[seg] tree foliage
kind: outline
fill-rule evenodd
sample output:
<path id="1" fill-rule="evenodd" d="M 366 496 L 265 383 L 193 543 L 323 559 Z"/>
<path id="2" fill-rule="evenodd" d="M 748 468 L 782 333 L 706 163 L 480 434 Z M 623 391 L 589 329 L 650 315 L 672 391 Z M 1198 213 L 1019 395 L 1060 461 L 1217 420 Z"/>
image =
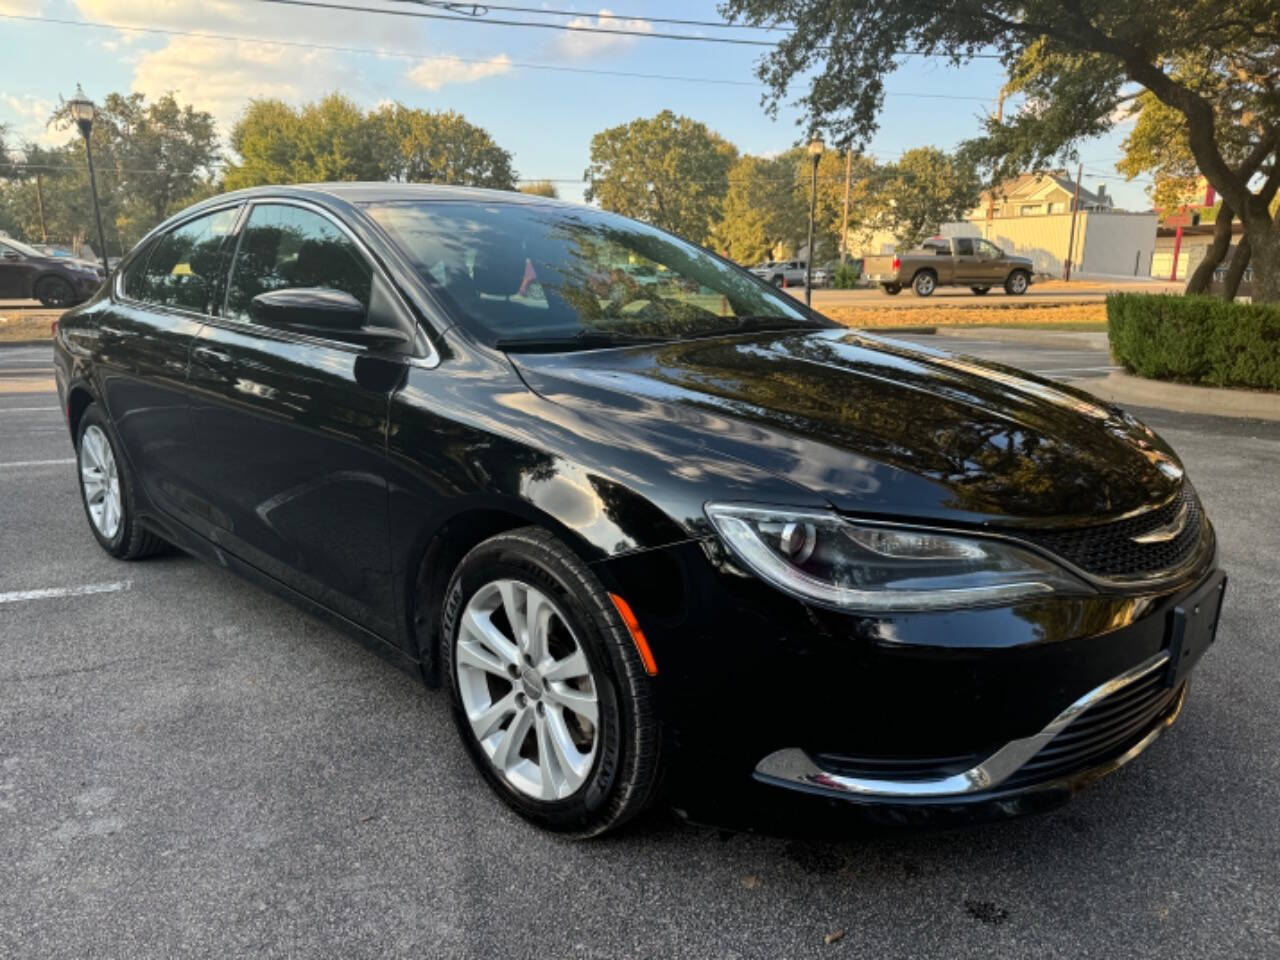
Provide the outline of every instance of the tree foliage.
<path id="1" fill-rule="evenodd" d="M 596 133 L 590 144 L 590 164 L 584 175 L 586 201 L 598 201 L 603 208 L 641 219 L 701 243 L 707 238 L 720 215 L 728 186 L 729 172 L 737 157 L 737 148 L 701 123 L 666 110 L 651 118 L 643 118 Z"/>
<path id="2" fill-rule="evenodd" d="M 554 199 L 559 197 L 559 192 L 555 184 L 548 180 L 541 180 L 524 183 L 519 186 L 519 192 L 531 195 L 545 197 Z"/>
<path id="3" fill-rule="evenodd" d="M 179 104 L 171 94 L 148 103 L 144 95 L 111 93 L 98 104 L 91 136 L 100 202 L 109 255 L 123 254 L 161 219 L 213 191 L 219 148 L 212 114 Z M 67 132 L 67 140 L 58 148 L 48 149 L 25 144 L 21 161 L 11 160 L 9 182 L 0 187 L 0 195 L 8 218 L 27 240 L 41 241 L 40 204 L 42 199 L 47 236 L 51 242 L 75 243 L 86 238 L 94 248 L 98 247 L 83 142 L 64 104 L 53 112 L 49 123 Z"/>
<path id="4" fill-rule="evenodd" d="M 366 113 L 353 101 L 336 93 L 296 109 L 277 99 L 253 100 L 231 132 L 230 144 L 240 159 L 226 168 L 224 185 L 228 190 L 261 184 L 336 181 L 395 181 L 440 183 L 506 189 L 516 188 L 511 154 L 497 145 L 486 131 L 452 111 L 431 112 L 391 103 Z"/>
<path id="5" fill-rule="evenodd" d="M 908 49 L 962 63 L 980 52 L 996 50 L 1009 73 L 1011 89 L 1023 95 L 1023 106 L 1002 124 L 992 120 L 983 136 L 969 146 L 973 156 L 984 161 L 993 182 L 1017 170 L 1041 167 L 1073 155 L 1080 140 L 1111 130 L 1128 103 L 1143 90 L 1181 117 L 1188 148 L 1196 166 L 1243 222 L 1255 256 L 1255 298 L 1280 300 L 1280 225 L 1268 210 L 1280 172 L 1276 157 L 1280 141 L 1280 7 L 1274 0 L 1128 0 L 986 0 L 941 4 L 918 0 L 725 0 L 720 9 L 728 18 L 755 23 L 789 22 L 796 25 L 761 62 L 758 72 L 770 89 L 766 105 L 774 112 L 796 82 L 808 84 L 799 100 L 809 130 L 830 132 L 841 145 L 866 143 L 876 129 L 886 84 Z M 1230 90 L 1231 109 L 1225 112 L 1221 89 Z"/>
<path id="6" fill-rule="evenodd" d="M 952 156 L 932 146 L 906 151 L 898 162 L 878 172 L 877 180 L 869 188 L 869 202 L 864 224 L 872 230 L 883 229 L 891 232 L 900 246 L 913 247 L 935 232 L 945 222 L 961 219 L 978 202 L 980 183 L 976 169 L 962 156 Z"/>

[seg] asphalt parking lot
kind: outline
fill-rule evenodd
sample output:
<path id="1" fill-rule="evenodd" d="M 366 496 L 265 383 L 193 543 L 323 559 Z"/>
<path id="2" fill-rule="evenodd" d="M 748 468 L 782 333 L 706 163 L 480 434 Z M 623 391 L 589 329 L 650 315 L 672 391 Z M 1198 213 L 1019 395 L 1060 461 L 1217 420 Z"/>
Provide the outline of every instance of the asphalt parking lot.
<path id="1" fill-rule="evenodd" d="M 872 828 L 807 804 L 754 815 L 713 803 L 693 820 L 662 809 L 617 838 L 574 844 L 539 833 L 506 811 L 474 773 L 449 721 L 446 700 L 349 638 L 229 574 L 176 554 L 123 565 L 96 548 L 79 504 L 70 443 L 50 385 L 47 347 L 0 348 L 0 957 L 308 956 L 645 957 L 1276 957 L 1280 952 L 1280 670 L 1275 612 L 1280 606 L 1275 560 L 1280 528 L 1280 425 L 1139 410 L 1179 449 L 1219 531 L 1222 564 L 1232 576 L 1219 639 L 1201 664 L 1182 719 L 1143 756 L 1062 809 L 1033 818 L 949 831 Z M 1078 356 L 1016 343 L 918 339 L 1051 372 L 1109 363 L 1083 340 Z"/>

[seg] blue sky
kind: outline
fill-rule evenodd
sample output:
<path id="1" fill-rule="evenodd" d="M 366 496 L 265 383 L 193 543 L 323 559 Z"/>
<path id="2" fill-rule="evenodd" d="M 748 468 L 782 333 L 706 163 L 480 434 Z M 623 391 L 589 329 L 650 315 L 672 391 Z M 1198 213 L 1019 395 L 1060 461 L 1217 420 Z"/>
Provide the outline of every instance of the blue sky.
<path id="1" fill-rule="evenodd" d="M 578 199 L 592 135 L 599 130 L 668 108 L 704 122 L 748 153 L 784 151 L 798 138 L 797 110 L 784 105 L 775 121 L 765 116 L 753 72 L 759 48 L 599 35 L 300 8 L 254 0 L 0 0 L 0 120 L 19 136 L 57 143 L 67 135 L 43 127 L 50 108 L 80 82 L 91 96 L 134 89 L 153 97 L 173 90 L 180 99 L 213 112 L 225 132 L 251 97 L 276 96 L 297 104 L 337 89 L 365 105 L 393 99 L 427 109 L 454 109 L 488 130 L 513 156 L 521 177 L 573 181 L 558 184 L 564 197 Z M 912 59 L 886 83 L 891 95 L 871 152 L 887 160 L 912 147 L 931 144 L 948 149 L 977 130 L 980 116 L 993 108 L 1002 77 L 998 64 L 984 60 L 958 70 L 932 60 Z M 617 0 L 605 8 L 559 0 L 541 6 L 582 11 L 580 22 L 644 31 L 697 33 L 700 28 L 647 24 L 645 15 L 718 20 L 714 1 L 656 2 Z M 1124 130 L 1084 145 L 1085 185 L 1094 189 L 1103 178 L 1120 205 L 1136 210 L 1150 207 L 1142 183 L 1127 184 L 1113 171 Z M 737 81 L 709 83 L 536 69 L 523 64 Z M 334 0 L 352 5 L 407 8 L 387 0 Z M 112 24 L 106 29 L 51 22 L 70 20 Z M 491 12 L 493 18 L 551 20 L 530 15 Z M 728 35 L 759 39 L 770 35 L 736 30 Z M 919 93 L 974 99 L 935 99 Z M 128 26 L 174 33 L 141 32 Z M 279 40 L 315 46 L 285 46 Z"/>

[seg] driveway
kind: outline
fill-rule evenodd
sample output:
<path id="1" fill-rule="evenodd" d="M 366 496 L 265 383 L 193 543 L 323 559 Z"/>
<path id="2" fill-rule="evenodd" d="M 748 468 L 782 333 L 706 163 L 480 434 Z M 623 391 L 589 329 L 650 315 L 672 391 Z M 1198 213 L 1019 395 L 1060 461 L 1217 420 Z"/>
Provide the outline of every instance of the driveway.
<path id="1" fill-rule="evenodd" d="M 1147 416 L 1180 450 L 1220 533 L 1222 562 L 1232 577 L 1218 642 L 1201 664 L 1181 720 L 1143 756 L 1060 810 L 1036 817 L 950 831 L 873 828 L 809 801 L 765 807 L 734 804 L 731 792 L 674 798 L 679 811 L 659 810 L 621 836 L 590 843 L 568 843 L 525 826 L 488 793 L 455 737 L 445 699 L 347 637 L 224 571 L 175 554 L 126 565 L 99 551 L 81 513 L 70 444 L 49 380 L 48 353 L 0 349 L 0 377 L 23 387 L 0 395 L 0 957 L 303 956 L 384 957 L 1062 957 L 1275 957 L 1280 939 L 1280 661 L 1274 615 L 1280 603 L 1274 556 L 1280 534 L 1280 425 L 1150 412 Z M 1031 364 L 1093 364 L 1087 348 L 1078 356 L 1028 355 Z M 968 340 L 967 353 L 1005 349 Z"/>

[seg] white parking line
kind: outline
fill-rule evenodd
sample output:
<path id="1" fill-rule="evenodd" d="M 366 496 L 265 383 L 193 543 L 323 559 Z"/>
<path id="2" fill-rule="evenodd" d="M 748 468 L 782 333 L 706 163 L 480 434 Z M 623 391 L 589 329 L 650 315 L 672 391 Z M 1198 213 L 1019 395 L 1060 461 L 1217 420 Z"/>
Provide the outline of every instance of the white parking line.
<path id="1" fill-rule="evenodd" d="M 124 591 L 130 589 L 132 580 L 114 582 L 89 584 L 74 587 L 50 588 L 0 593 L 0 604 L 33 600 L 81 596 Z"/>
<path id="2" fill-rule="evenodd" d="M 76 462 L 74 458 L 66 458 L 62 459 L 38 460 L 7 462 L 0 462 L 0 469 L 7 468 L 18 468 L 38 466 L 63 465 L 73 464 Z"/>
<path id="3" fill-rule="evenodd" d="M 39 407 L 0 407 L 0 414 L 13 413 L 46 412 L 60 411 L 59 406 L 41 406 Z"/>

